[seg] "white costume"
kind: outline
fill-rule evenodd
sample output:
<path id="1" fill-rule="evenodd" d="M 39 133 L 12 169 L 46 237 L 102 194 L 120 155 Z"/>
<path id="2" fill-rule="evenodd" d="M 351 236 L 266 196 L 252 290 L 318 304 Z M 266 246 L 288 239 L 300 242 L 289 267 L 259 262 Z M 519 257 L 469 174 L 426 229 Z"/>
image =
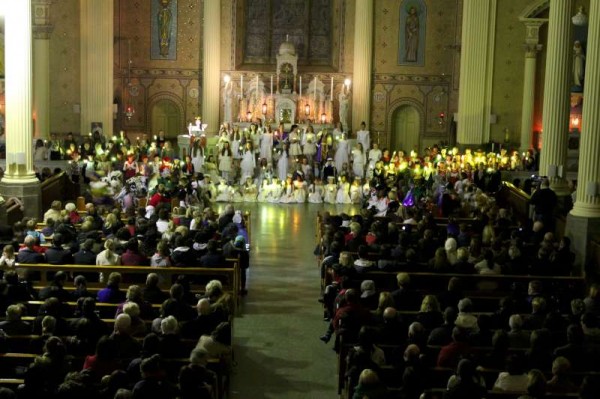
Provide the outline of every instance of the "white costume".
<path id="1" fill-rule="evenodd" d="M 241 182 L 245 182 L 247 177 L 254 177 L 255 163 L 255 159 L 254 154 L 251 150 L 246 150 L 243 155 L 241 163 Z"/>
<path id="2" fill-rule="evenodd" d="M 351 202 L 350 193 L 349 195 L 350 188 L 350 184 L 347 182 L 342 182 L 344 183 L 340 183 L 336 194 L 336 203 L 341 204 L 350 204 Z"/>
<path id="3" fill-rule="evenodd" d="M 363 198 L 363 189 L 361 185 L 352 184 L 350 187 L 350 198 L 352 203 L 355 204 L 359 204 L 362 202 Z"/>
<path id="4" fill-rule="evenodd" d="M 361 143 L 363 148 L 363 151 L 367 151 L 370 147 L 370 132 L 367 130 L 361 130 L 357 131 L 357 142 Z"/>
<path id="5" fill-rule="evenodd" d="M 268 202 L 274 203 L 278 203 L 281 196 L 282 196 L 283 188 L 282 184 L 275 177 L 270 185 L 270 195 L 268 199 L 267 198 Z"/>
<path id="6" fill-rule="evenodd" d="M 292 157 L 296 157 L 302 154 L 302 152 L 300 144 L 300 138 L 297 132 L 298 131 L 293 131 L 289 134 L 288 139 L 290 144 L 289 147 L 289 155 Z"/>
<path id="7" fill-rule="evenodd" d="M 272 159 L 273 141 L 273 134 L 265 131 L 260 137 L 260 158 L 265 158 L 269 163 Z"/>
<path id="8" fill-rule="evenodd" d="M 352 167 L 354 176 L 358 176 L 362 179 L 364 176 L 364 164 L 365 166 L 364 157 L 364 153 L 357 148 L 354 148 L 352 151 L 353 166 Z"/>
<path id="9" fill-rule="evenodd" d="M 232 198 L 232 188 L 227 184 L 222 181 L 217 188 L 217 192 L 216 201 L 219 202 L 231 202 Z"/>
<path id="10" fill-rule="evenodd" d="M 204 150 L 200 148 L 196 148 L 198 149 L 192 149 L 191 152 L 192 158 L 191 156 L 192 165 L 194 166 L 194 170 L 196 173 L 201 172 L 203 171 L 204 161 Z"/>
<path id="11" fill-rule="evenodd" d="M 297 180 L 293 182 L 294 188 L 294 192 L 295 202 L 300 203 L 305 203 L 306 201 L 307 195 L 306 182 Z"/>
<path id="12" fill-rule="evenodd" d="M 329 183 L 324 186 L 324 202 L 330 204 L 335 204 L 336 202 L 337 186 L 334 181 L 333 179 L 328 178 L 328 182 Z"/>
<path id="13" fill-rule="evenodd" d="M 349 158 L 349 145 L 347 140 L 342 136 L 337 143 L 337 148 L 334 159 L 336 168 L 338 172 L 342 171 L 344 163 L 348 164 Z"/>
<path id="14" fill-rule="evenodd" d="M 282 151 L 279 158 L 277 162 L 277 175 L 280 181 L 285 181 L 287 176 L 288 170 L 288 156 L 286 152 L 287 151 Z"/>
<path id="15" fill-rule="evenodd" d="M 314 183 L 309 186 L 308 191 L 309 192 L 308 197 L 308 202 L 311 203 L 322 203 L 323 201 L 323 194 L 324 188 L 322 184 L 320 183 Z"/>

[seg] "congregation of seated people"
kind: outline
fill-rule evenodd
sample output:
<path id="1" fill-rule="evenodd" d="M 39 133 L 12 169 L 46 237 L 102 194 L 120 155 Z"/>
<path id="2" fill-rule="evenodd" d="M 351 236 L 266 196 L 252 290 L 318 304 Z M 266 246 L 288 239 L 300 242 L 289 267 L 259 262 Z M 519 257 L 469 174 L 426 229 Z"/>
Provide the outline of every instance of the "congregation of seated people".
<path id="1" fill-rule="evenodd" d="M 339 392 L 350 398 L 485 398 L 491 394 L 512 393 L 514 398 L 540 398 L 546 395 L 597 398 L 600 391 L 600 365 L 596 360 L 600 354 L 600 285 L 577 277 L 568 237 L 558 238 L 539 220 L 525 222 L 512 215 L 510 209 L 498 207 L 493 196 L 478 192 L 460 199 L 462 209 L 468 209 L 464 218 L 435 218 L 430 211 L 415 207 L 402 210 L 391 217 L 377 217 L 366 207 L 353 216 L 324 213 L 319 220 L 320 238 L 315 251 L 320 267 L 326 332 L 319 338 L 327 344 L 334 338 L 334 348 L 338 354 Z"/>
<path id="2" fill-rule="evenodd" d="M 0 357 L 0 386 L 3 378 L 22 378 L 23 384 L 0 388 L 2 394 L 20 398 L 218 398 L 222 389 L 209 363 L 216 363 L 226 376 L 232 364 L 231 335 L 235 296 L 246 292 L 229 292 L 219 280 L 211 280 L 194 292 L 192 285 L 198 286 L 192 275 L 176 275 L 168 279 L 162 272 L 171 267 L 224 267 L 228 258 L 240 258 L 244 283 L 248 259 L 245 227 L 232 206 L 228 205 L 220 215 L 210 208 L 197 212 L 190 230 L 190 220 L 172 219 L 168 208 L 158 208 L 156 214 L 146 219 L 144 210 L 125 219 L 119 210 L 100 209 L 89 203 L 80 215 L 71 203 L 62 208 L 62 204 L 55 202 L 46 214 L 43 226 L 30 218 L 0 230 L 0 242 L 4 245 L 0 263 Z M 18 265 L 46 263 L 53 265 L 146 266 L 156 268 L 143 281 L 131 283 L 132 276 L 117 272 L 103 273 L 56 271 L 45 286 L 39 286 L 39 273 Z M 14 365 L 7 359 L 26 357 L 33 354 L 26 364 Z"/>

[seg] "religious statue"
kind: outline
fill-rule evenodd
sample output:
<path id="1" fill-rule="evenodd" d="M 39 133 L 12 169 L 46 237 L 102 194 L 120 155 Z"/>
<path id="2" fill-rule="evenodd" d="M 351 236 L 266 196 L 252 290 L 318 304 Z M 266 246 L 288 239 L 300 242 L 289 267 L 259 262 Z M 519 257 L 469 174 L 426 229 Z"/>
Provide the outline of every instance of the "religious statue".
<path id="1" fill-rule="evenodd" d="M 233 94 L 233 81 L 228 81 L 225 85 L 223 92 L 223 101 L 224 107 L 223 122 L 232 122 L 232 106 L 233 98 L 232 100 Z"/>
<path id="2" fill-rule="evenodd" d="M 170 8 L 171 0 L 160 0 L 161 8 L 157 15 L 158 22 L 159 28 L 159 43 L 160 55 L 164 57 L 168 56 L 171 38 L 171 28 L 172 14 Z"/>
<path id="3" fill-rule="evenodd" d="M 409 10 L 406 18 L 405 27 L 405 61 L 410 62 L 417 62 L 418 58 L 419 34 L 419 19 L 416 7 L 412 6 Z"/>
<path id="4" fill-rule="evenodd" d="M 339 120 L 342 125 L 343 132 L 348 130 L 348 120 L 347 122 L 349 103 L 349 93 L 346 85 L 344 85 L 338 96 L 339 104 Z"/>
<path id="5" fill-rule="evenodd" d="M 573 79 L 574 85 L 582 91 L 584 76 L 584 72 L 585 56 L 583 52 L 583 48 L 580 41 L 576 40 L 574 43 L 573 52 L 574 50 L 573 61 Z"/>

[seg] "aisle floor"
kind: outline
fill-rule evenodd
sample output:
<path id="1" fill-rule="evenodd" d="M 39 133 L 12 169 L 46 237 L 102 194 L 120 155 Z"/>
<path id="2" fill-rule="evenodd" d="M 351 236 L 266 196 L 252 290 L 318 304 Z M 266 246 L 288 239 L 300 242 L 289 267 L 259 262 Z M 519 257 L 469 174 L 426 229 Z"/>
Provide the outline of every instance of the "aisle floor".
<path id="1" fill-rule="evenodd" d="M 238 207 L 251 212 L 252 232 L 251 263 L 248 280 L 248 294 L 242 307 L 242 315 L 234 320 L 234 349 L 237 366 L 232 377 L 230 397 L 236 399 L 302 399 L 336 398 L 336 358 L 331 343 L 327 346 L 318 339 L 328 328 L 322 317 L 322 306 L 317 300 L 319 296 L 319 274 L 314 254 L 317 211 L 329 210 L 333 212 L 349 211 L 348 207 L 305 204 L 252 204 Z"/>

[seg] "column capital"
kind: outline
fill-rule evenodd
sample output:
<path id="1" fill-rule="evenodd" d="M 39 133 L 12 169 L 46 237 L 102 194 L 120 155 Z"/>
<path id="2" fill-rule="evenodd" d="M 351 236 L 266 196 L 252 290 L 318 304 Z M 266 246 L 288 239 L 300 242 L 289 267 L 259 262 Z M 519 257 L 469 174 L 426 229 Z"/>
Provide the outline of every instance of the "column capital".
<path id="1" fill-rule="evenodd" d="M 535 44 L 539 43 L 539 32 L 541 26 L 548 22 L 548 19 L 526 18 L 520 19 L 524 24 L 526 28 L 526 35 L 525 42 L 528 44 Z"/>
<path id="2" fill-rule="evenodd" d="M 540 44 L 531 44 L 527 42 L 523 44 L 523 47 L 525 51 L 525 57 L 528 58 L 536 58 L 538 52 L 542 50 L 544 45 Z"/>
<path id="3" fill-rule="evenodd" d="M 50 22 L 50 7 L 54 0 L 32 0 L 32 21 L 33 35 L 34 39 L 49 39 L 54 27 Z"/>

